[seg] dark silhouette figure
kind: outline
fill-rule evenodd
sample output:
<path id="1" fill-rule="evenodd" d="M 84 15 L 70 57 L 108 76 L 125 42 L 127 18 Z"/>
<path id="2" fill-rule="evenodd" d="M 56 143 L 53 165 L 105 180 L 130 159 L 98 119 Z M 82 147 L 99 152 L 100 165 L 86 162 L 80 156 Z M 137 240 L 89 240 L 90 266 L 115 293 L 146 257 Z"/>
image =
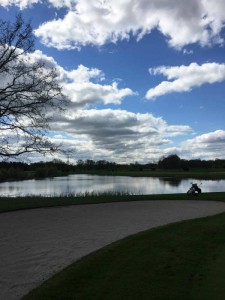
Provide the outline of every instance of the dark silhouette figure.
<path id="1" fill-rule="evenodd" d="M 200 187 L 195 183 L 191 183 L 192 185 L 190 189 L 188 190 L 187 194 L 193 195 L 197 194 L 201 194 L 201 192 L 202 192 Z"/>

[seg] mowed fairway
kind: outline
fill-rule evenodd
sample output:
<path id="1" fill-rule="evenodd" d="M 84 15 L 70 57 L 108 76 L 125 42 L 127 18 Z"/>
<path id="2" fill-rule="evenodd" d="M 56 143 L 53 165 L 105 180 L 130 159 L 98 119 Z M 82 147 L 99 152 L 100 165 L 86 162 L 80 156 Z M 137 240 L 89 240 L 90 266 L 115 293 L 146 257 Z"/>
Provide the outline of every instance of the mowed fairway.
<path id="1" fill-rule="evenodd" d="M 205 201 L 163 201 L 147 201 L 112 203 L 89 205 L 82 205 L 56 208 L 40 209 L 12 212 L 1 214 L 0 219 L 1 232 L 0 233 L 0 254 L 1 258 L 0 265 L 1 272 L 0 291 L 0 299 L 6 299 L 8 300 L 19 299 L 33 288 L 38 286 L 44 281 L 73 262 L 86 255 L 108 244 L 132 234 L 148 229 L 174 222 L 211 215 L 223 212 L 225 212 L 225 203 L 221 202 Z M 131 248 L 130 256 L 135 255 Z M 155 251 L 157 252 L 157 245 L 154 245 Z M 64 299 L 62 294 L 58 299 Z M 84 289 L 87 283 L 84 282 Z"/>

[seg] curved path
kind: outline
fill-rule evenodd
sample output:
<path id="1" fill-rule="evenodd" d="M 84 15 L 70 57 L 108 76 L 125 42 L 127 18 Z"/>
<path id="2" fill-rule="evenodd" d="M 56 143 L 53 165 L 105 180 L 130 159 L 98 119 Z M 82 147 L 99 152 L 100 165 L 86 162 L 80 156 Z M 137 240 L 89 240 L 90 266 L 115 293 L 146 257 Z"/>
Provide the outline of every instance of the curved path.
<path id="1" fill-rule="evenodd" d="M 147 229 L 174 222 L 184 220 L 225 212 L 225 203 L 220 202 L 196 201 L 140 201 L 136 202 L 128 202 L 72 206 L 56 208 L 47 208 L 6 213 L 0 214 L 0 299 L 14 300 L 19 299 L 29 291 L 66 266 L 83 256 L 106 245 L 124 237 Z"/>

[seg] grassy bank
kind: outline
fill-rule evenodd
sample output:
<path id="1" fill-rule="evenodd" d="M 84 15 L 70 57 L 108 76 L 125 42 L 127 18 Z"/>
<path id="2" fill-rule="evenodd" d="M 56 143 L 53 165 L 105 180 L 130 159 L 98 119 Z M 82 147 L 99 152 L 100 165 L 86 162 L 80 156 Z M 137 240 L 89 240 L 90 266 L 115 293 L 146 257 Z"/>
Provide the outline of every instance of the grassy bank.
<path id="1" fill-rule="evenodd" d="M 26 296 L 22 300 L 62 300 L 66 299 L 111 300 L 117 299 L 148 300 L 162 299 L 169 300 L 182 299 L 195 300 L 199 299 L 210 300 L 215 299 L 219 300 L 225 299 L 225 287 L 224 283 L 225 273 L 225 245 L 224 241 L 225 231 L 225 213 L 217 216 L 182 222 L 155 229 L 129 237 L 104 248 L 84 258 L 65 269 Z"/>
<path id="2" fill-rule="evenodd" d="M 142 177 L 169 177 L 181 179 L 183 178 L 204 179 L 225 179 L 225 169 L 205 169 L 201 168 L 197 169 L 198 168 L 194 169 L 190 169 L 189 171 L 185 171 L 182 169 L 158 169 L 154 170 L 148 169 L 144 169 L 141 171 L 133 170 L 129 170 L 109 171 L 110 170 L 103 171 L 97 170 L 83 172 L 81 173 L 87 174 L 100 175 L 121 176 Z"/>
<path id="3" fill-rule="evenodd" d="M 170 194 L 148 195 L 133 195 L 113 193 L 96 195 L 94 194 L 88 194 L 81 196 L 73 196 L 73 195 L 57 197 L 31 197 L 18 197 L 14 198 L 0 197 L 0 212 L 4 212 L 24 209 L 28 209 L 50 207 L 65 206 L 70 205 L 87 204 L 91 204 L 113 202 L 129 201 L 150 200 L 189 200 L 193 199 L 200 200 L 210 200 L 225 201 L 225 192 L 217 192 L 215 193 L 204 193 L 200 195 L 194 196 L 190 196 L 185 193 L 179 194 Z"/>
<path id="4" fill-rule="evenodd" d="M 180 179 L 184 178 L 203 179 L 225 179 L 225 168 L 195 168 L 185 171 L 182 169 L 144 169 L 138 170 L 138 169 L 104 170 L 88 170 L 66 171 L 60 171 L 56 169 L 52 168 L 37 168 L 36 171 L 24 171 L 11 168 L 7 170 L 6 169 L 2 170 L 0 168 L 0 182 L 13 181 L 35 179 L 41 179 L 65 176 L 76 174 L 87 174 L 105 176 L 119 176 L 142 177 L 168 177 Z"/>

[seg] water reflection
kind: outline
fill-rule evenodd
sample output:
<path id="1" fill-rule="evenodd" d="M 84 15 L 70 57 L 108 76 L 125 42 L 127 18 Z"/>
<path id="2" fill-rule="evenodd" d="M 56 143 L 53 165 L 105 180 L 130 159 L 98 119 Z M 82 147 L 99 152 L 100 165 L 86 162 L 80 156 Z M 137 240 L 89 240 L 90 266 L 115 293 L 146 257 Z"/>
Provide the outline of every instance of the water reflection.
<path id="1" fill-rule="evenodd" d="M 159 178 L 159 180 L 164 182 L 164 184 L 168 184 L 172 186 L 177 187 L 181 184 L 182 180 L 182 179 L 167 177 L 161 177 L 163 178 Z"/>
<path id="2" fill-rule="evenodd" d="M 136 194 L 155 194 L 186 193 L 193 181 L 199 185 L 201 183 L 202 192 L 214 192 L 225 191 L 225 180 L 202 180 L 184 179 L 162 178 L 136 177 L 110 176 L 102 176 L 94 175 L 79 174 L 75 175 L 71 175 L 63 177 L 48 178 L 43 180 L 33 180 L 19 181 L 0 183 L 0 196 L 10 196 L 41 195 L 49 196 L 56 195 L 63 195 L 72 193 L 75 194 L 112 192 L 122 192 Z"/>

